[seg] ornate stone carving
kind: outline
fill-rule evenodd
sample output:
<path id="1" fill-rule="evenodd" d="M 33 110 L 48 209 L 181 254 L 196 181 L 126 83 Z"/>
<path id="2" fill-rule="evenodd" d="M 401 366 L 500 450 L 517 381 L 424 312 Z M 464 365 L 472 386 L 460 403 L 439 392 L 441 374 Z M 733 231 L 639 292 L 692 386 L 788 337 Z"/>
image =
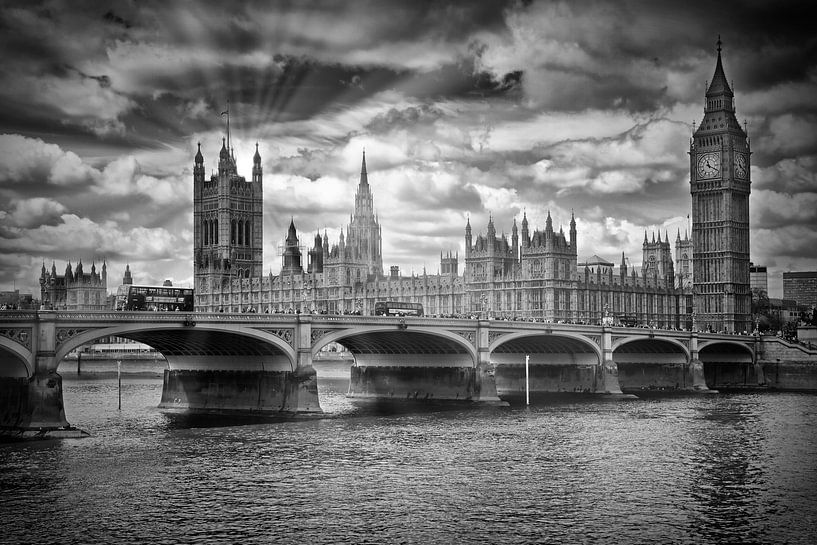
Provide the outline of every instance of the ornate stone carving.
<path id="1" fill-rule="evenodd" d="M 313 329 L 311 332 L 311 344 L 314 346 L 319 339 L 326 335 L 335 331 L 336 330 L 330 329 Z"/>
<path id="2" fill-rule="evenodd" d="M 0 335 L 8 338 L 26 347 L 26 349 L 31 349 L 31 344 L 32 330 L 29 328 L 21 328 L 17 329 L 0 329 Z"/>
<path id="3" fill-rule="evenodd" d="M 457 330 L 452 332 L 462 337 L 466 340 L 473 345 L 474 343 L 475 336 L 475 332 L 473 331 L 464 331 Z"/>
<path id="4" fill-rule="evenodd" d="M 592 342 L 598 346 L 601 346 L 601 338 L 600 336 L 590 335 L 592 336 L 588 336 L 588 337 Z"/>
<path id="5" fill-rule="evenodd" d="M 265 329 L 259 328 L 259 330 L 269 333 L 278 337 L 285 341 L 288 345 L 292 346 L 293 342 L 293 336 L 294 332 L 293 329 Z"/>
<path id="6" fill-rule="evenodd" d="M 77 335 L 87 331 L 87 328 L 58 328 L 56 331 L 56 347 L 58 347 L 66 341 Z"/>
<path id="7" fill-rule="evenodd" d="M 488 339 L 489 345 L 493 344 L 495 340 L 507 334 L 508 333 L 502 332 L 498 332 L 492 331 L 488 333 Z"/>

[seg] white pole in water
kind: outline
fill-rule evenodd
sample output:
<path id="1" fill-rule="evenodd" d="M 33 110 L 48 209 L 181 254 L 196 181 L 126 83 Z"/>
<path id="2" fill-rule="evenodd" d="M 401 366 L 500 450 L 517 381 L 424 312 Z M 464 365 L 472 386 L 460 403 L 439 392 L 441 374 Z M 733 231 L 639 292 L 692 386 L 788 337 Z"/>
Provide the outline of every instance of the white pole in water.
<path id="1" fill-rule="evenodd" d="M 529 355 L 525 355 L 525 363 L 526 385 L 526 405 L 530 405 L 529 373 Z"/>
<path id="2" fill-rule="evenodd" d="M 122 411 L 121 410 L 121 360 L 117 360 L 117 364 L 118 384 L 118 396 L 119 400 L 118 405 L 118 410 Z"/>

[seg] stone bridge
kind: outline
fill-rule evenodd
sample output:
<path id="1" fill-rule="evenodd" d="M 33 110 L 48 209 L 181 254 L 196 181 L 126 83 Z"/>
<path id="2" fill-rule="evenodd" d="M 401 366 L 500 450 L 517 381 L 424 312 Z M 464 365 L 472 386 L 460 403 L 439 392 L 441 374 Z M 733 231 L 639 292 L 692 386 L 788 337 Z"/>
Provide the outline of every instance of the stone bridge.
<path id="1" fill-rule="evenodd" d="M 295 413 L 320 412 L 313 358 L 326 345 L 334 341 L 346 347 L 356 358 L 350 377 L 349 397 L 382 400 L 454 400 L 495 404 L 525 396 L 525 358 L 529 357 L 531 395 L 576 393 L 606 395 L 673 390 L 707 392 L 707 386 L 762 384 L 762 372 L 756 371 L 759 338 L 649 329 L 515 321 L 320 315 L 223 314 L 80 311 L 4 311 L 0 313 L 0 427 L 8 429 L 64 428 L 68 426 L 62 406 L 62 382 L 56 368 L 70 351 L 102 337 L 117 336 L 144 343 L 158 350 L 168 361 L 160 407 L 202 411 L 280 412 Z"/>

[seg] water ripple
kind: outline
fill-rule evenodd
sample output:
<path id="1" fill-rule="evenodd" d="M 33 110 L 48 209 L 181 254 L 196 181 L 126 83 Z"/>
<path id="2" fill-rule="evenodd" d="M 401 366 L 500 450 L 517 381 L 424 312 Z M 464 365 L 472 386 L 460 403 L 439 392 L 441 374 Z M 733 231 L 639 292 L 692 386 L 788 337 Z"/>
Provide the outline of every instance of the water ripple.
<path id="1" fill-rule="evenodd" d="M 744 394 L 643 400 L 621 403 L 582 401 L 504 408 L 428 408 L 383 414 L 349 403 L 342 380 L 321 383 L 321 404 L 330 411 L 326 418 L 278 421 L 223 421 L 211 426 L 156 410 L 162 381 L 138 380 L 123 385 L 123 411 L 116 410 L 116 380 L 65 381 L 66 410 L 72 423 L 94 434 L 90 439 L 0 446 L 1 533 L 4 543 L 344 543 L 687 543 L 813 543 L 816 512 L 817 396 L 798 394 Z"/>

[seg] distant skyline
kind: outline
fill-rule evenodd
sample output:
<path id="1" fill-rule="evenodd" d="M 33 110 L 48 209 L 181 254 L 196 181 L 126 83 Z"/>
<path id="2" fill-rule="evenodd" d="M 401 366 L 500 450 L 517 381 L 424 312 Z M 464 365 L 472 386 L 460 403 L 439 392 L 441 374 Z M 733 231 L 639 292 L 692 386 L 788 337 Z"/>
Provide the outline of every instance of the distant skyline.
<path id="1" fill-rule="evenodd" d="M 208 173 L 216 168 L 225 126 L 220 114 L 230 103 L 232 135 L 239 173 L 248 178 L 257 141 L 264 170 L 264 272 L 280 270 L 277 248 L 292 217 L 303 245 L 311 245 L 315 232 L 327 232 L 332 243 L 350 220 L 364 147 L 369 179 L 383 232 L 384 269 L 397 264 L 404 274 L 438 271 L 440 252 L 459 252 L 463 270 L 465 221 L 469 217 L 475 234 L 485 231 L 490 213 L 498 233 L 507 233 L 526 211 L 532 229 L 543 228 L 549 210 L 557 230 L 576 213 L 580 259 L 595 254 L 618 264 L 622 250 L 633 264 L 640 263 L 644 232 L 684 236 L 690 211 L 688 147 L 694 121 L 702 119 L 706 83 L 714 73 L 718 35 L 723 40 L 723 66 L 736 94 L 737 118 L 746 122 L 752 148 L 750 216 L 751 261 L 768 267 L 771 297 L 782 297 L 782 272 L 817 268 L 817 43 L 807 2 L 745 2 L 443 2 L 66 2 L 4 2 L 0 10 L 1 75 L 0 158 L 0 289 L 39 293 L 39 268 L 108 260 L 108 290 L 116 288 L 128 263 L 136 283 L 192 284 L 192 164 L 199 141 Z"/>

